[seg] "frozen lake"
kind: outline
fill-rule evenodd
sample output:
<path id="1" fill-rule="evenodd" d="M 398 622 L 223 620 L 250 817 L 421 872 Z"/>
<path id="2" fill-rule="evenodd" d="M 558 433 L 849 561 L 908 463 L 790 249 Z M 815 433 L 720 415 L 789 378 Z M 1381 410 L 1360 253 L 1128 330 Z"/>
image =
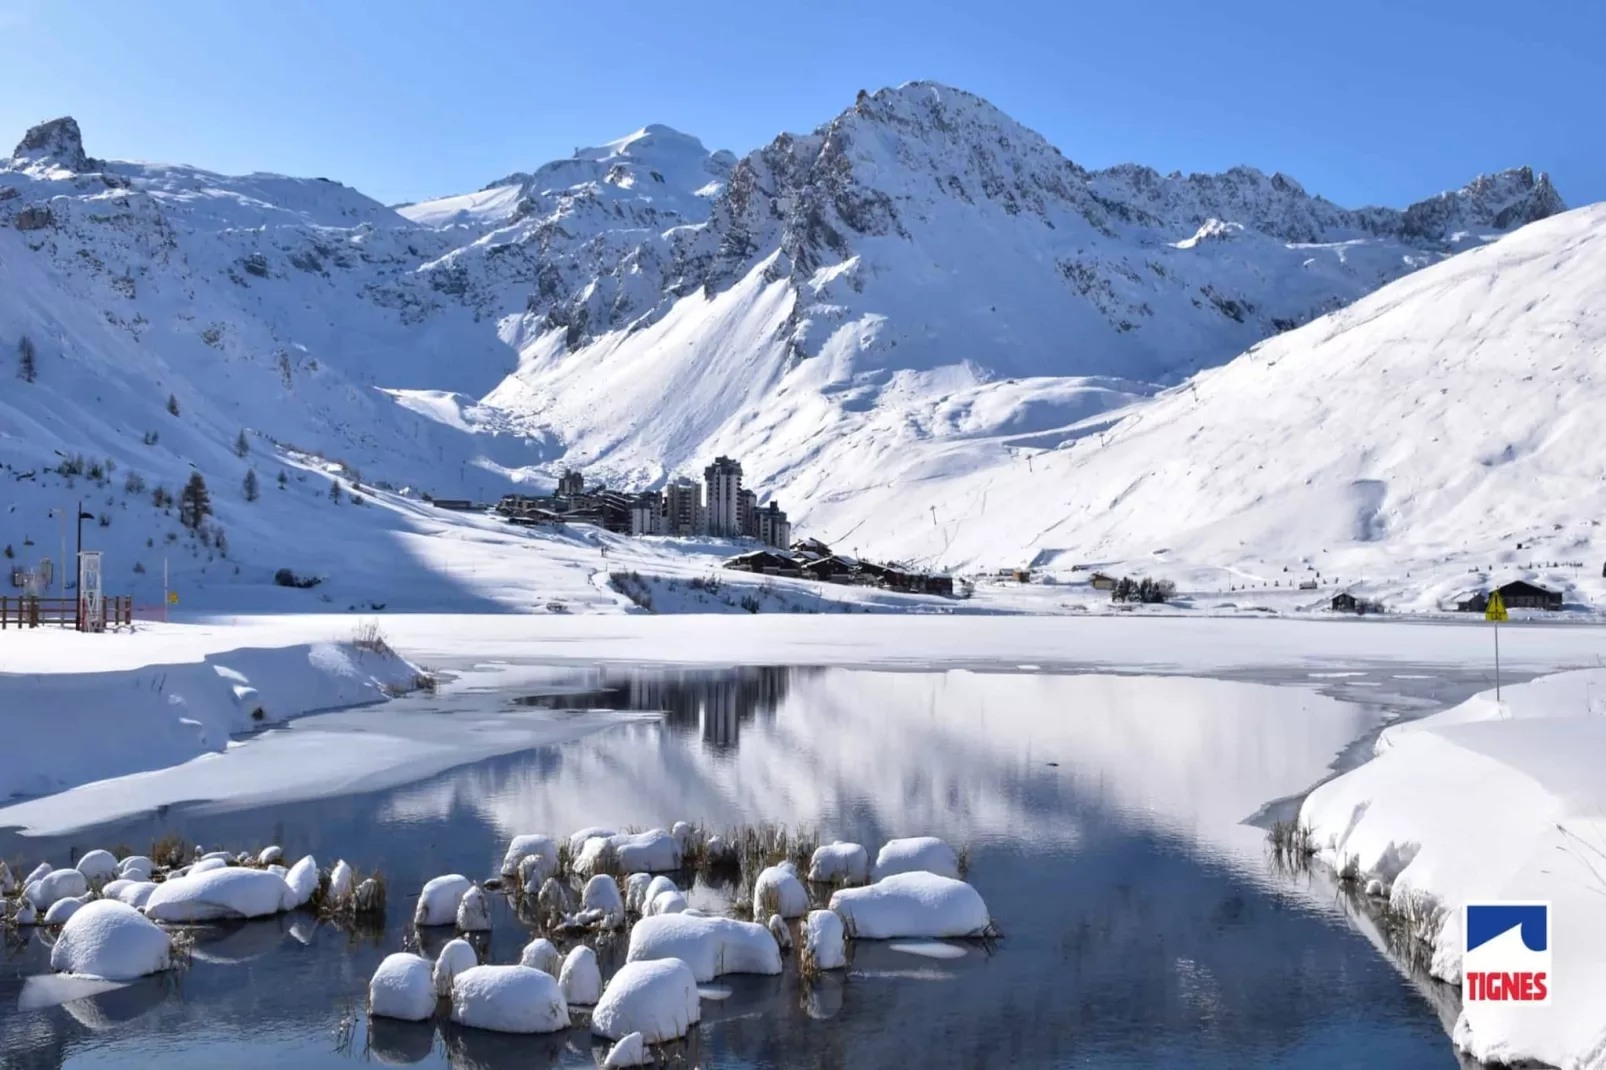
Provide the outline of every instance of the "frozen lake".
<path id="1" fill-rule="evenodd" d="M 346 933 L 301 915 L 206 930 L 189 972 L 56 1006 L 22 1009 L 24 978 L 47 970 L 39 935 L 0 962 L 0 1050 L 8 1066 L 346 1066 L 363 1059 L 464 1066 L 595 1065 L 585 1031 L 524 1039 L 386 1023 L 369 1032 L 363 1007 L 367 979 L 383 955 L 401 948 L 418 887 L 440 872 L 491 877 L 512 834 L 583 827 L 779 821 L 875 847 L 892 836 L 934 834 L 971 849 L 970 876 L 1006 936 L 996 947 L 859 944 L 851 971 L 804 997 L 794 978 L 721 977 L 727 998 L 705 999 L 698 1043 L 706 1066 L 1226 1066 L 1457 1066 L 1433 999 L 1445 995 L 1406 979 L 1347 920 L 1344 902 L 1320 879 L 1274 873 L 1255 820 L 1283 810 L 1389 717 L 1441 708 L 1486 685 L 1481 676 L 1425 667 L 1361 667 L 1238 679 L 965 671 L 927 672 L 793 668 L 588 670 L 526 667 L 467 673 L 439 695 L 305 719 L 174 769 L 109 782 L 0 810 L 0 825 L 27 826 L 37 834 L 0 833 L 0 857 L 66 863 L 74 850 L 125 843 L 139 849 L 167 831 L 233 850 L 279 842 L 289 853 L 385 870 L 391 882 L 390 924 L 380 932 Z M 513 962 L 530 932 L 498 898 L 490 960 Z M 699 886 L 695 894 L 715 905 L 721 890 Z"/>

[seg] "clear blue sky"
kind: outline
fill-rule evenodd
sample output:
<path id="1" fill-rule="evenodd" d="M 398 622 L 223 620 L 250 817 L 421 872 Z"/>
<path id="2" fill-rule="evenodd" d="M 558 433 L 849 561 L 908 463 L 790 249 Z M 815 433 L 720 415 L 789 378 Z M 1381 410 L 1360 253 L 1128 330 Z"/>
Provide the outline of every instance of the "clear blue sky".
<path id="1" fill-rule="evenodd" d="M 851 104 L 857 91 L 927 77 L 979 93 L 1089 167 L 1136 160 L 1164 170 L 1218 170 L 1241 162 L 1287 173 L 1341 204 L 1402 204 L 1487 171 L 1526 163 L 1550 172 L 1570 205 L 1606 199 L 1606 138 L 1601 137 L 1606 6 L 1601 0 L 1540 0 L 1526 5 L 1484 0 L 1354 0 L 1344 3 L 1248 0 L 945 2 L 941 0 L 789 4 L 703 0 L 695 4 L 294 0 L 132 0 L 120 5 L 63 0 L 0 0 L 0 152 L 35 121 L 68 113 L 80 119 L 91 155 L 188 163 L 228 172 L 262 170 L 338 179 L 388 203 L 462 191 L 658 121 L 698 135 L 709 147 L 748 152 L 782 131 L 808 131 Z"/>

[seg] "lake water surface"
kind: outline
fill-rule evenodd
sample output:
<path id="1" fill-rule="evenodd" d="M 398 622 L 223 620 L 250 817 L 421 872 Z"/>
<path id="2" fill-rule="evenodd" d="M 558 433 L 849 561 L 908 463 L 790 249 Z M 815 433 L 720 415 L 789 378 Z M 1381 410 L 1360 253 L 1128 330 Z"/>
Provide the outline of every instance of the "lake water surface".
<path id="1" fill-rule="evenodd" d="M 0 856 L 65 864 L 73 852 L 125 842 L 139 850 L 166 831 L 235 851 L 279 842 L 289 854 L 383 869 L 390 879 L 389 925 L 357 934 L 299 915 L 203 930 L 189 971 L 63 1004 L 33 1009 L 25 978 L 49 970 L 40 933 L 0 960 L 0 1062 L 7 1066 L 349 1067 L 360 1061 L 489 1067 L 595 1065 L 601 1056 L 584 1030 L 535 1039 L 366 1021 L 366 981 L 383 955 L 403 948 L 418 887 L 442 872 L 491 877 L 511 834 L 698 821 L 712 828 L 774 820 L 875 847 L 892 836 L 935 834 L 970 849 L 970 876 L 1005 936 L 993 947 L 952 943 L 944 957 L 860 941 L 850 970 L 804 992 L 796 978 L 721 977 L 690 1054 L 700 1065 L 728 1067 L 1457 1067 L 1431 988 L 1404 978 L 1349 922 L 1346 903 L 1316 876 L 1275 873 L 1252 817 L 1307 790 L 1352 743 L 1374 731 L 1390 708 L 1448 701 L 1426 677 L 1375 674 L 1278 686 L 1237 680 L 1005 673 L 755 668 L 731 670 L 527 670 L 514 687 L 452 689 L 374 709 L 307 719 L 263 735 L 197 769 L 104 786 L 101 801 L 160 789 L 161 809 L 60 836 L 0 835 Z M 376 777 L 338 759 L 384 745 L 396 731 L 408 736 L 402 773 Z M 515 962 L 530 928 L 498 897 L 489 959 Z M 276 794 L 244 782 L 272 764 L 285 775 Z M 717 905 L 719 889 L 698 888 L 701 899 Z"/>

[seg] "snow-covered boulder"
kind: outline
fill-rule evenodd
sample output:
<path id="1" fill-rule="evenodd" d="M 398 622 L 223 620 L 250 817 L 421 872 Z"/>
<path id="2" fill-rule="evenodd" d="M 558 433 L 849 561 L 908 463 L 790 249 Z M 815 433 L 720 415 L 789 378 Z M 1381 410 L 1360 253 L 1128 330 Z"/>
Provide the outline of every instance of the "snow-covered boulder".
<path id="1" fill-rule="evenodd" d="M 338 860 L 330 872 L 328 895 L 330 900 L 334 902 L 341 902 L 354 891 L 355 875 L 351 867 L 343 860 Z"/>
<path id="2" fill-rule="evenodd" d="M 292 894 L 285 880 L 267 871 L 235 867 L 198 872 L 160 884 L 149 896 L 144 909 L 147 916 L 157 921 L 191 922 L 233 918 L 253 918 L 273 915 L 283 911 Z"/>
<path id="3" fill-rule="evenodd" d="M 320 883 L 320 876 L 316 859 L 308 854 L 298 861 L 283 878 L 289 890 L 285 906 L 287 910 L 298 909 L 310 902 Z"/>
<path id="4" fill-rule="evenodd" d="M 608 929 L 623 928 L 625 921 L 625 911 L 624 902 L 618 887 L 613 878 L 605 874 L 599 874 L 588 881 L 582 893 L 582 909 L 587 910 L 597 910 L 602 912 L 601 927 Z"/>
<path id="5" fill-rule="evenodd" d="M 735 844 L 718 835 L 710 835 L 705 842 L 704 853 L 707 863 L 714 867 L 725 867 L 737 865 L 738 860 L 738 853 Z"/>
<path id="6" fill-rule="evenodd" d="M 96 849 L 88 852 L 79 859 L 75 868 L 92 884 L 103 884 L 113 879 L 118 873 L 118 862 L 110 852 L 100 849 Z"/>
<path id="7" fill-rule="evenodd" d="M 414 914 L 414 924 L 421 926 L 449 925 L 456 922 L 459 903 L 474 884 L 467 878 L 456 873 L 432 878 L 422 887 Z"/>
<path id="8" fill-rule="evenodd" d="M 118 875 L 124 878 L 137 881 L 149 881 L 155 868 L 151 860 L 145 856 L 136 855 L 125 858 L 118 865 Z"/>
<path id="9" fill-rule="evenodd" d="M 670 833 L 675 840 L 683 858 L 694 853 L 697 846 L 698 835 L 693 826 L 684 821 L 677 821 L 671 826 Z"/>
<path id="10" fill-rule="evenodd" d="M 135 884 L 135 881 L 124 878 L 116 878 L 106 883 L 100 888 L 99 895 L 103 898 L 116 900 L 124 889 Z"/>
<path id="11" fill-rule="evenodd" d="M 219 857 L 208 857 L 201 860 L 188 867 L 184 874 L 186 876 L 224 869 L 229 867 L 229 861 Z"/>
<path id="12" fill-rule="evenodd" d="M 673 957 L 650 961 L 630 961 L 615 973 L 591 1014 L 591 1028 L 595 1034 L 617 1041 L 633 1033 L 639 1033 L 645 1043 L 662 1043 L 684 1036 L 700 1018 L 700 999 L 697 989 L 697 979 L 686 963 Z M 774 946 L 765 932 L 765 940 Z"/>
<path id="13" fill-rule="evenodd" d="M 780 953 L 776 941 L 766 926 L 722 917 L 702 917 L 683 914 L 670 914 L 641 919 L 631 931 L 627 956 L 627 962 L 678 959 L 688 964 L 699 984 L 724 973 L 780 974 L 782 968 Z"/>
<path id="14" fill-rule="evenodd" d="M 867 852 L 862 845 L 838 841 L 818 847 L 812 856 L 807 876 L 810 881 L 822 882 L 863 883 L 868 879 L 869 865 Z"/>
<path id="15" fill-rule="evenodd" d="M 453 983 L 457 975 L 478 965 L 478 956 L 472 945 L 464 939 L 456 938 L 447 943 L 441 950 L 435 963 L 432 977 L 435 990 L 438 996 L 445 997 L 451 995 Z"/>
<path id="16" fill-rule="evenodd" d="M 602 979 L 595 952 L 588 946 L 581 944 L 573 948 L 564 959 L 558 978 L 561 991 L 566 1002 L 572 1006 L 589 1006 L 597 1003 L 602 991 Z"/>
<path id="17" fill-rule="evenodd" d="M 661 892 L 648 903 L 644 915 L 651 916 L 669 915 L 681 913 L 688 909 L 688 904 L 682 893 L 677 888 Z"/>
<path id="18" fill-rule="evenodd" d="M 281 864 L 272 864 L 265 867 L 268 872 L 274 873 L 282 878 L 288 878 L 290 870 Z"/>
<path id="19" fill-rule="evenodd" d="M 638 914 L 644 913 L 645 901 L 645 893 L 648 887 L 655 878 L 648 873 L 631 873 L 627 878 L 624 893 L 625 904 L 628 911 Z"/>
<path id="20" fill-rule="evenodd" d="M 838 890 L 830 899 L 830 909 L 840 915 L 856 938 L 879 939 L 907 937 L 940 938 L 976 935 L 985 930 L 990 920 L 986 906 L 979 893 L 969 883 L 923 871 L 896 874 L 869 886 Z"/>
<path id="21" fill-rule="evenodd" d="M 227 851 L 219 850 L 203 853 L 198 861 L 202 862 L 221 861 L 226 865 L 234 861 L 234 856 Z"/>
<path id="22" fill-rule="evenodd" d="M 21 882 L 25 887 L 41 880 L 53 871 L 53 867 L 48 863 L 40 862 Z"/>
<path id="23" fill-rule="evenodd" d="M 168 969 L 171 964 L 171 937 L 127 904 L 105 899 L 81 905 L 68 920 L 51 951 L 51 967 L 56 971 L 100 978 L 110 981 L 126 981 Z"/>
<path id="24" fill-rule="evenodd" d="M 430 1018 L 437 1006 L 437 992 L 433 981 L 431 965 L 426 959 L 411 953 L 397 953 L 387 956 L 376 970 L 369 984 L 369 1013 L 376 1016 L 395 1018 L 408 1021 L 421 1021 Z"/>
<path id="25" fill-rule="evenodd" d="M 35 926 L 38 922 L 38 914 L 36 909 L 30 901 L 24 898 L 18 904 L 11 920 L 19 927 Z"/>
<path id="26" fill-rule="evenodd" d="M 5 862 L 0 859 L 0 896 L 8 896 L 14 894 L 19 886 L 15 877 Z"/>
<path id="27" fill-rule="evenodd" d="M 553 872 L 544 874 L 542 880 L 556 872 L 558 850 L 555 841 L 549 836 L 534 834 L 514 836 L 505 853 L 500 873 L 510 876 L 516 873 L 521 873 L 520 864 L 527 857 L 540 856 L 549 863 Z"/>
<path id="28" fill-rule="evenodd" d="M 65 898 L 81 897 L 89 891 L 89 884 L 84 875 L 76 869 L 63 869 L 51 871 L 30 883 L 26 895 L 37 909 L 45 912 L 58 901 Z"/>
<path id="29" fill-rule="evenodd" d="M 121 902 L 138 910 L 143 910 L 151 896 L 160 885 L 149 881 L 129 881 L 126 886 L 120 889 L 115 897 L 117 901 Z"/>
<path id="30" fill-rule="evenodd" d="M 640 871 L 657 873 L 678 870 L 682 865 L 683 852 L 680 844 L 674 835 L 663 829 L 655 829 L 635 835 L 616 835 L 609 841 L 615 852 L 620 868 L 628 872 Z"/>
<path id="31" fill-rule="evenodd" d="M 549 974 L 555 977 L 559 975 L 564 957 L 548 939 L 537 937 L 529 942 L 523 949 L 520 956 L 520 964 Z"/>
<path id="32" fill-rule="evenodd" d="M 602 1064 L 605 1069 L 633 1067 L 647 1065 L 651 1060 L 641 1032 L 633 1032 L 618 1040 L 609 1050 Z"/>
<path id="33" fill-rule="evenodd" d="M 873 873 L 877 881 L 901 873 L 922 871 L 953 879 L 960 878 L 957 853 L 942 840 L 934 837 L 914 837 L 891 840 L 880 849 Z"/>
<path id="34" fill-rule="evenodd" d="M 642 903 L 644 912 L 647 905 L 664 892 L 679 892 L 679 887 L 672 878 L 664 875 L 656 875 L 650 880 L 643 893 Z"/>
<path id="35" fill-rule="evenodd" d="M 846 967 L 846 946 L 844 926 L 841 917 L 832 910 L 816 910 L 810 912 L 803 927 L 802 939 L 805 951 L 820 970 L 831 970 Z"/>
<path id="36" fill-rule="evenodd" d="M 384 912 L 386 897 L 385 887 L 376 879 L 371 877 L 363 880 L 353 891 L 353 908 L 356 914 L 375 914 Z"/>
<path id="37" fill-rule="evenodd" d="M 603 827 L 587 827 L 572 834 L 569 839 L 569 847 L 571 856 L 578 856 L 583 849 L 586 842 L 591 839 L 596 838 L 608 839 L 616 835 L 615 830 Z"/>
<path id="38" fill-rule="evenodd" d="M 546 880 L 557 876 L 559 868 L 557 858 L 543 853 L 533 853 L 522 858 L 517 867 L 517 878 L 521 887 L 532 893 L 540 887 Z"/>
<path id="39" fill-rule="evenodd" d="M 456 916 L 456 926 L 460 932 L 488 932 L 492 927 L 489 900 L 482 888 L 475 886 L 468 889 L 460 900 Z"/>
<path id="40" fill-rule="evenodd" d="M 526 967 L 515 966 L 478 966 L 457 975 L 452 988 L 452 1019 L 462 1025 L 501 1032 L 526 1034 L 555 1032 L 567 1028 L 570 1023 L 567 1008 L 557 981 L 547 973 Z"/>
<path id="41" fill-rule="evenodd" d="M 774 914 L 769 918 L 767 926 L 775 940 L 780 951 L 784 953 L 790 951 L 793 945 L 790 933 L 785 921 L 779 914 Z"/>
<path id="42" fill-rule="evenodd" d="M 808 893 L 797 874 L 796 866 L 789 861 L 765 868 L 754 881 L 753 900 L 753 913 L 755 917 L 766 917 L 772 913 L 778 913 L 784 918 L 802 917 L 809 909 Z"/>
<path id="43" fill-rule="evenodd" d="M 48 926 L 64 925 L 82 907 L 89 902 L 87 895 L 83 897 L 70 897 L 59 899 L 46 911 L 43 923 Z"/>
<path id="44" fill-rule="evenodd" d="M 264 867 L 279 863 L 283 860 L 283 849 L 275 844 L 261 850 L 257 857 L 258 864 Z"/>

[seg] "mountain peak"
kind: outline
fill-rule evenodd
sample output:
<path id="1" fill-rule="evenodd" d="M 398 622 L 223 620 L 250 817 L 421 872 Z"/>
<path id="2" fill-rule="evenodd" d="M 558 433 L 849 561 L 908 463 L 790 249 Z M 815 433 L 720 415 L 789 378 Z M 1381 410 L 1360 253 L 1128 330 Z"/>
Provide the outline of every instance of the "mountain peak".
<path id="1" fill-rule="evenodd" d="M 53 163 L 77 174 L 94 170 L 98 163 L 85 154 L 80 128 L 74 118 L 65 116 L 35 125 L 27 131 L 13 154 L 14 160 L 24 163 Z"/>

